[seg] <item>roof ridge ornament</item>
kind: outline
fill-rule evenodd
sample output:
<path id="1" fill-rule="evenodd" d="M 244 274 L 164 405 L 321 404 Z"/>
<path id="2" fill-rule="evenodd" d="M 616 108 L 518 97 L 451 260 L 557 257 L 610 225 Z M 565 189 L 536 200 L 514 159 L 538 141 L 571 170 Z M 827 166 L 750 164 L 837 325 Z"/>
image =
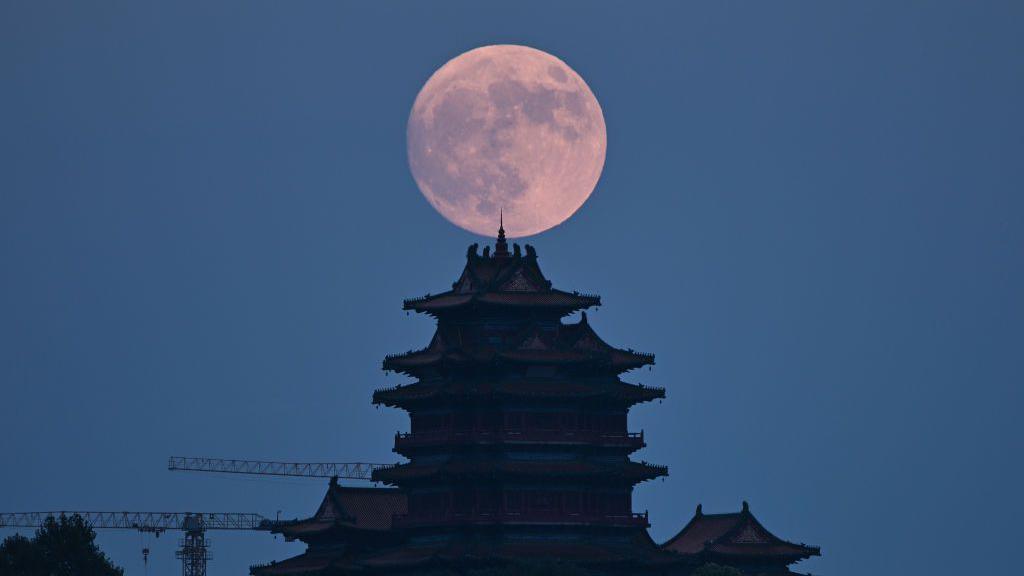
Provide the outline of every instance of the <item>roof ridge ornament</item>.
<path id="1" fill-rule="evenodd" d="M 501 209 L 499 213 L 499 227 L 497 240 L 495 246 L 494 257 L 506 257 L 510 256 L 508 248 L 508 244 L 503 226 L 503 209 Z"/>

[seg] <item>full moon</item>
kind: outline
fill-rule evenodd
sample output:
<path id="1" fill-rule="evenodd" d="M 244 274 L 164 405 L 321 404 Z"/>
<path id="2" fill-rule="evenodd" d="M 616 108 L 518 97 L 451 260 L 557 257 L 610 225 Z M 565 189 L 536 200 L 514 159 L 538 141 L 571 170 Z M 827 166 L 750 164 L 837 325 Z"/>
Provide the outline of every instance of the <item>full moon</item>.
<path id="1" fill-rule="evenodd" d="M 447 62 L 430 77 L 415 100 L 407 125 L 407 146 L 410 168 L 421 192 L 436 210 L 452 223 L 474 233 L 490 236 L 496 232 L 501 212 L 508 236 L 519 237 L 540 233 L 570 218 L 590 196 L 602 172 L 606 151 L 606 129 L 601 107 L 584 80 L 564 62 L 546 52 L 518 45 L 492 45 L 468 51 Z"/>

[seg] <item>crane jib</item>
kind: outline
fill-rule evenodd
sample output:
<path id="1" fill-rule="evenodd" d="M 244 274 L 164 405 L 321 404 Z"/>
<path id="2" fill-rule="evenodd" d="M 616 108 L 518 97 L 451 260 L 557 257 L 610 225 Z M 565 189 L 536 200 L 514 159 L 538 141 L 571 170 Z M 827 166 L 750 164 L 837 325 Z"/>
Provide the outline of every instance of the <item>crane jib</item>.
<path id="1" fill-rule="evenodd" d="M 170 530 L 196 531 L 217 530 L 270 530 L 272 522 L 260 514 L 250 513 L 220 513 L 143 512 L 46 511 L 48 512 L 26 512 L 0 513 L 0 527 L 42 527 L 48 517 L 58 518 L 77 515 L 95 529 L 131 529 L 146 532 L 158 532 Z"/>
<path id="2" fill-rule="evenodd" d="M 381 464 L 358 462 L 339 463 L 335 462 L 287 462 L 191 457 L 169 457 L 168 470 L 208 472 L 238 474 L 288 476 L 318 478 L 338 478 L 362 480 L 372 480 L 373 471 L 386 465 Z"/>

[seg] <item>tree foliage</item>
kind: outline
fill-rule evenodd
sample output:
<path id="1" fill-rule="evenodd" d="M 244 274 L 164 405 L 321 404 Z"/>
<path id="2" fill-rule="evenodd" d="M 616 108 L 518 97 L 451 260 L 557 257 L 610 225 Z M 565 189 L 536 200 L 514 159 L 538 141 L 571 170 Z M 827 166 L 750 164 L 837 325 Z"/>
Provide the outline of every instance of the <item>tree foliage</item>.
<path id="1" fill-rule="evenodd" d="M 78 514 L 70 517 L 62 516 L 58 519 L 50 516 L 36 532 L 32 540 L 20 535 L 9 536 L 0 544 L 0 575 L 7 576 L 123 576 L 123 569 L 115 566 L 105 554 L 95 545 L 95 532 Z"/>

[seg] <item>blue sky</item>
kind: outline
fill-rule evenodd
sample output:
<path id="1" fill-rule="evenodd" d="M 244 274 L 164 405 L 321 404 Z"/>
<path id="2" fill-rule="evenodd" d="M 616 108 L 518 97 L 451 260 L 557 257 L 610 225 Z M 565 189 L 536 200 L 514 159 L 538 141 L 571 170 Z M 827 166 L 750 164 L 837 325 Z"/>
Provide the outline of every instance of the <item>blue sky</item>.
<path id="1" fill-rule="evenodd" d="M 697 502 L 708 512 L 738 510 L 742 499 L 778 536 L 821 545 L 824 556 L 801 565 L 804 570 L 831 575 L 1008 573 L 1016 567 L 1024 477 L 1019 413 L 1024 366 L 1024 199 L 1024 34 L 1024 10 L 1015 2 L 555 3 L 182 3 L 178 4 L 9 2 L 0 5 L 0 445 L 0 511 L 56 509 L 250 511 L 293 518 L 313 512 L 325 483 L 193 476 L 165 471 L 167 456 L 390 461 L 393 432 L 408 427 L 404 413 L 371 407 L 371 390 L 400 381 L 379 371 L 383 355 L 425 345 L 433 324 L 401 311 L 401 299 L 445 289 L 461 270 L 466 244 L 482 241 L 444 221 L 417 192 L 405 159 L 405 119 L 418 90 L 435 69 L 458 53 L 486 44 L 521 43 L 553 53 L 581 73 L 603 106 L 608 129 L 608 162 L 593 197 L 569 222 L 530 240 L 555 286 L 601 293 L 604 304 L 589 320 L 609 343 L 657 353 L 657 367 L 630 380 L 667 387 L 668 399 L 634 409 L 630 428 L 645 431 L 649 446 L 638 457 L 670 466 L 669 478 L 638 487 L 635 508 L 650 510 L 655 539 L 666 540 L 689 519 Z M 249 564 L 283 558 L 302 550 L 260 534 L 214 534 L 215 573 L 245 574 Z M 131 574 L 142 573 L 139 535 L 105 531 L 100 543 Z M 173 536 L 154 544 L 149 574 L 177 574 Z"/>

